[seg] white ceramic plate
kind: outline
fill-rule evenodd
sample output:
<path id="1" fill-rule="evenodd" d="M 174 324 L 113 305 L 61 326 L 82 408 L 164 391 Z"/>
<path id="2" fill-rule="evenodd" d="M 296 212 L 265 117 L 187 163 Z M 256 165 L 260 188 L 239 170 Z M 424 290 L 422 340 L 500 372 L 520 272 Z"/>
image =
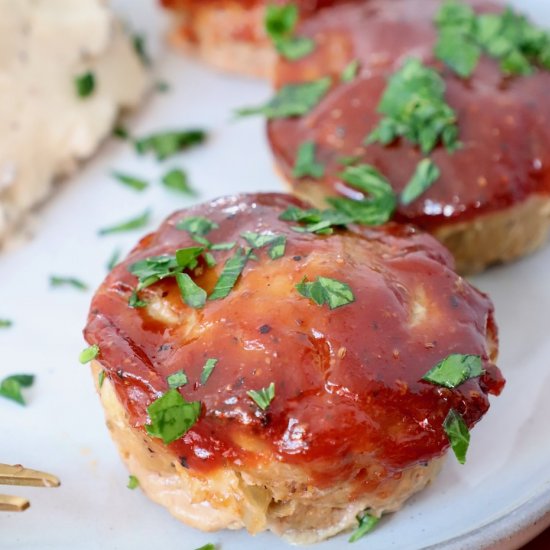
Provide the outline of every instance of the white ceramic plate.
<path id="1" fill-rule="evenodd" d="M 190 550 L 209 542 L 219 543 L 224 550 L 281 549 L 288 546 L 270 533 L 253 538 L 242 532 L 203 533 L 183 526 L 137 491 L 128 491 L 126 473 L 109 437 L 88 368 L 79 365 L 77 357 L 84 344 L 81 336 L 92 291 L 83 293 L 70 289 L 49 289 L 48 279 L 51 274 L 78 276 L 95 288 L 105 275 L 105 264 L 116 246 L 127 252 L 140 235 L 135 233 L 99 238 L 97 228 L 132 217 L 150 206 L 154 212 L 153 228 L 175 209 L 188 206 L 190 201 L 162 189 L 158 183 L 142 194 L 126 189 L 108 176 L 114 168 L 157 180 L 169 167 L 180 165 L 187 168 L 203 200 L 235 192 L 281 190 L 265 141 L 262 120 L 231 121 L 233 108 L 263 101 L 270 93 L 268 84 L 216 74 L 196 63 L 161 50 L 158 37 L 166 23 L 152 2 L 117 1 L 117 9 L 139 29 L 146 29 L 156 44 L 158 74 L 172 86 L 168 94 L 157 94 L 130 123 L 137 136 L 153 130 L 197 125 L 211 130 L 211 142 L 162 165 L 136 156 L 127 144 L 111 139 L 75 179 L 67 183 L 41 213 L 35 239 L 0 257 L 0 317 L 15 320 L 12 329 L 0 331 L 0 377 L 17 372 L 35 373 L 38 381 L 28 394 L 29 406 L 25 408 L 0 399 L 0 463 L 20 463 L 59 474 L 64 485 L 58 490 L 9 488 L 11 493 L 30 496 L 33 506 L 24 515 L 0 514 L 0 549 L 147 548 Z M 437 482 L 407 504 L 401 512 L 384 519 L 376 530 L 355 546 L 380 550 L 434 547 L 479 549 L 498 544 L 500 548 L 513 547 L 538 532 L 550 521 L 550 398 L 550 339 L 548 333 L 550 247 L 520 263 L 493 270 L 474 281 L 494 298 L 501 335 L 501 367 L 509 383 L 482 423 L 474 430 L 466 467 L 449 460 Z M 516 0 L 540 22 L 550 25 L 549 0 Z M 345 536 L 318 545 L 319 550 L 333 550 L 347 547 Z"/>

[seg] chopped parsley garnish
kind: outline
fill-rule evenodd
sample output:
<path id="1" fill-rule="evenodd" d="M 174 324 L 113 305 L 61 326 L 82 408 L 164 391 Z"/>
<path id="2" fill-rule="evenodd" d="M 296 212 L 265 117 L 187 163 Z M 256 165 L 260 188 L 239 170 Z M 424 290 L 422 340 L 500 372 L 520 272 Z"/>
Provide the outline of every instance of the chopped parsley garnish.
<path id="1" fill-rule="evenodd" d="M 89 71 L 75 77 L 74 82 L 75 87 L 78 97 L 83 98 L 87 98 L 94 92 L 96 83 L 95 80 L 95 75 Z"/>
<path id="2" fill-rule="evenodd" d="M 120 259 L 121 255 L 121 250 L 118 248 L 113 251 L 113 252 L 106 265 L 108 271 L 110 271 L 114 269 L 114 268 L 118 263 Z"/>
<path id="3" fill-rule="evenodd" d="M 198 309 L 202 308 L 206 304 L 207 295 L 206 291 L 196 284 L 188 274 L 184 273 L 176 273 L 176 279 L 183 301 L 190 307 Z"/>
<path id="4" fill-rule="evenodd" d="M 128 302 L 129 307 L 136 309 L 143 308 L 147 306 L 147 302 L 144 301 L 139 298 L 138 290 L 134 289 L 131 294 L 129 299 Z"/>
<path id="5" fill-rule="evenodd" d="M 129 132 L 125 127 L 120 124 L 113 129 L 113 136 L 117 137 L 117 138 L 125 140 L 129 138 L 130 137 L 130 133 Z"/>
<path id="6" fill-rule="evenodd" d="M 217 263 L 213 255 L 209 252 L 205 252 L 203 255 L 206 263 L 209 268 L 214 267 L 218 264 Z"/>
<path id="7" fill-rule="evenodd" d="M 320 179 L 324 174 L 325 170 L 324 165 L 317 162 L 315 158 L 315 143 L 312 141 L 306 141 L 299 146 L 296 159 L 292 174 L 296 178 L 302 178 L 307 176 L 316 179 Z"/>
<path id="8" fill-rule="evenodd" d="M 34 375 L 26 374 L 15 374 L 17 375 L 12 375 L 5 378 L 0 382 L 0 396 L 1 396 L 14 401 L 22 405 L 27 405 L 22 394 L 22 389 L 27 388 L 32 386 L 34 382 Z"/>
<path id="9" fill-rule="evenodd" d="M 340 79 L 343 83 L 348 83 L 354 80 L 358 73 L 359 68 L 360 64 L 358 59 L 354 59 L 344 68 L 341 74 Z"/>
<path id="10" fill-rule="evenodd" d="M 134 230 L 141 229 L 147 226 L 150 220 L 151 212 L 149 209 L 136 217 L 115 225 L 103 228 L 98 231 L 98 235 L 107 235 Z"/>
<path id="11" fill-rule="evenodd" d="M 355 542 L 374 529 L 380 520 L 380 519 L 369 514 L 365 512 L 364 513 L 357 515 L 356 518 L 358 522 L 358 526 L 351 536 L 348 540 L 351 543 Z"/>
<path id="12" fill-rule="evenodd" d="M 361 156 L 359 155 L 350 155 L 346 156 L 342 156 L 337 159 L 338 163 L 344 166 L 350 166 L 356 164 L 361 160 Z"/>
<path id="13" fill-rule="evenodd" d="M 174 155 L 183 150 L 195 145 L 203 143 L 207 136 L 205 130 L 195 129 L 189 130 L 180 130 L 161 132 L 134 141 L 136 151 L 141 155 L 151 152 L 156 156 L 157 160 L 161 161 Z"/>
<path id="14" fill-rule="evenodd" d="M 361 200 L 355 200 L 344 197 L 331 197 L 326 200 L 338 211 L 349 217 L 354 222 L 367 225 L 381 225 L 390 220 L 396 208 L 396 198 L 393 190 L 387 179 L 375 168 L 366 164 L 347 166 L 341 176 L 342 180 L 369 196 Z"/>
<path id="15" fill-rule="evenodd" d="M 151 403 L 147 409 L 151 423 L 145 426 L 148 434 L 153 437 L 158 437 L 166 444 L 172 443 L 186 433 L 197 421 L 201 412 L 201 404 L 199 401 L 191 402 L 186 401 L 177 389 L 170 389 L 163 395 Z"/>
<path id="16" fill-rule="evenodd" d="M 165 93 L 169 91 L 170 89 L 170 85 L 165 81 L 157 81 L 155 85 L 155 90 L 160 93 Z"/>
<path id="17" fill-rule="evenodd" d="M 227 242 L 215 243 L 213 244 L 209 242 L 207 242 L 207 246 L 212 250 L 218 251 L 223 250 L 229 250 L 233 248 L 236 244 L 236 242 Z"/>
<path id="18" fill-rule="evenodd" d="M 192 196 L 196 194 L 195 190 L 190 187 L 188 177 L 186 172 L 180 169 L 176 168 L 166 173 L 162 178 L 162 182 L 165 187 L 172 190 L 177 191 L 184 194 Z"/>
<path id="19" fill-rule="evenodd" d="M 192 217 L 188 217 L 181 220 L 176 224 L 176 229 L 187 231 L 189 234 L 202 236 L 206 235 L 211 231 L 218 228 L 220 226 L 218 224 L 212 221 L 207 218 L 199 216 Z"/>
<path id="20" fill-rule="evenodd" d="M 149 186 L 148 182 L 142 179 L 119 172 L 113 172 L 112 174 L 114 178 L 118 181 L 131 188 L 138 191 L 143 191 Z"/>
<path id="21" fill-rule="evenodd" d="M 104 370 L 101 370 L 98 375 L 98 388 L 101 389 L 103 385 L 105 378 L 106 375 Z"/>
<path id="22" fill-rule="evenodd" d="M 216 546 L 215 545 L 211 543 L 208 543 L 196 549 L 197 550 L 216 550 Z"/>
<path id="23" fill-rule="evenodd" d="M 249 258 L 251 250 L 247 252 L 240 248 L 227 260 L 212 292 L 209 297 L 209 300 L 214 300 L 224 298 L 229 294 L 242 272 Z"/>
<path id="24" fill-rule="evenodd" d="M 285 221 L 294 221 L 306 225 L 302 226 L 291 227 L 293 230 L 299 232 L 309 232 L 319 234 L 331 234 L 333 231 L 333 227 L 343 227 L 347 224 L 353 221 L 349 216 L 335 210 L 329 210 L 309 209 L 305 210 L 294 206 L 291 206 L 280 215 L 279 219 Z"/>
<path id="25" fill-rule="evenodd" d="M 269 246 L 268 254 L 272 260 L 284 256 L 286 245 L 286 237 L 283 235 L 279 235 L 267 233 L 244 232 L 242 236 L 253 249 L 260 248 L 270 245 Z"/>
<path id="26" fill-rule="evenodd" d="M 139 33 L 135 33 L 132 37 L 132 41 L 134 49 L 143 64 L 143 65 L 147 66 L 151 65 L 151 59 L 147 51 L 146 44 L 146 35 Z"/>
<path id="27" fill-rule="evenodd" d="M 87 348 L 82 351 L 79 356 L 79 361 L 82 365 L 88 363 L 94 359 L 99 355 L 100 349 L 97 344 L 93 344 Z"/>
<path id="28" fill-rule="evenodd" d="M 13 323 L 11 320 L 7 319 L 0 319 L 0 329 L 10 328 L 13 324 Z"/>
<path id="29" fill-rule="evenodd" d="M 354 302 L 355 298 L 351 288 L 348 284 L 335 279 L 319 276 L 314 282 L 308 282 L 306 277 L 299 283 L 294 286 L 299 294 L 309 299 L 318 305 L 328 304 L 330 309 L 334 309 Z"/>
<path id="30" fill-rule="evenodd" d="M 426 158 L 420 161 L 417 166 L 415 172 L 409 182 L 407 183 L 400 196 L 400 202 L 404 205 L 408 205 L 421 196 L 440 176 L 440 171 L 436 164 L 431 160 Z"/>
<path id="31" fill-rule="evenodd" d="M 183 370 L 180 370 L 176 372 L 169 375 L 166 380 L 170 389 L 176 389 L 185 385 L 189 382 L 187 376 Z"/>
<path id="32" fill-rule="evenodd" d="M 462 77 L 469 77 L 476 68 L 482 52 L 499 61 L 502 72 L 507 75 L 527 75 L 532 73 L 537 65 L 546 70 L 550 70 L 550 33 L 532 24 L 525 16 L 516 13 L 509 7 L 501 13 L 488 13 L 477 15 L 471 7 L 455 0 L 449 0 L 442 4 L 435 18 L 435 23 L 438 29 L 438 41 L 435 48 L 436 56 Z"/>
<path id="33" fill-rule="evenodd" d="M 128 489 L 132 490 L 136 489 L 139 485 L 139 481 L 137 477 L 133 475 L 129 475 L 129 477 L 127 487 Z"/>
<path id="34" fill-rule="evenodd" d="M 262 115 L 269 119 L 275 119 L 301 116 L 310 112 L 319 102 L 328 91 L 331 85 L 331 77 L 324 77 L 317 80 L 296 84 L 290 84 L 282 87 L 272 99 L 265 104 L 260 106 L 240 109 L 236 112 L 237 116 Z"/>
<path id="35" fill-rule="evenodd" d="M 265 410 L 268 408 L 275 395 L 275 386 L 274 382 L 271 382 L 268 387 L 257 390 L 251 390 L 247 391 L 247 395 L 257 404 L 260 409 Z"/>
<path id="36" fill-rule="evenodd" d="M 204 385 L 207 381 L 211 375 L 215 367 L 218 362 L 218 359 L 213 358 L 209 358 L 204 364 L 200 379 L 201 385 Z"/>
<path id="37" fill-rule="evenodd" d="M 455 409 L 450 409 L 449 413 L 444 421 L 443 426 L 449 440 L 452 449 L 459 463 L 464 464 L 466 460 L 466 456 L 470 440 L 470 434 L 467 426 L 462 416 Z"/>
<path id="38" fill-rule="evenodd" d="M 264 24 L 266 32 L 273 42 L 276 49 L 282 57 L 291 60 L 297 60 L 307 55 L 313 51 L 315 47 L 314 41 L 306 37 L 293 36 L 294 30 L 299 16 L 297 7 L 293 3 L 285 5 L 268 4 L 264 20 Z"/>
<path id="39" fill-rule="evenodd" d="M 52 275 L 50 278 L 50 286 L 55 287 L 66 286 L 70 286 L 76 289 L 83 291 L 88 289 L 88 285 L 79 279 L 72 277 L 56 276 Z"/>
<path id="40" fill-rule="evenodd" d="M 450 153 L 459 147 L 457 120 L 456 112 L 445 102 L 445 82 L 435 70 L 424 65 L 418 59 L 410 58 L 390 79 L 378 107 L 378 112 L 384 116 L 375 129 L 366 139 L 367 144 L 377 142 L 388 146 L 401 136 L 419 147 L 424 154 L 430 153 L 441 141 Z"/>
<path id="41" fill-rule="evenodd" d="M 459 386 L 469 379 L 478 377 L 483 374 L 482 361 L 480 356 L 476 355 L 451 354 L 436 365 L 423 376 L 422 380 L 451 389 Z"/>

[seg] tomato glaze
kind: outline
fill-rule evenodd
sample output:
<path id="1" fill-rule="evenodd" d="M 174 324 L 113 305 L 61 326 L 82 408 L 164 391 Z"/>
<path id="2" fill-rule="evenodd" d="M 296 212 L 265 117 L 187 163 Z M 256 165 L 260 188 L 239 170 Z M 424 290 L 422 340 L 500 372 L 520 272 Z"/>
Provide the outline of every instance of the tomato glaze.
<path id="1" fill-rule="evenodd" d="M 423 156 L 417 147 L 402 138 L 387 148 L 379 144 L 364 145 L 364 140 L 377 125 L 381 117 L 376 111 L 389 77 L 411 56 L 439 70 L 446 84 L 446 101 L 457 113 L 461 149 L 451 155 L 443 146 L 438 146 L 430 156 L 441 170 L 441 177 L 418 199 L 408 206 L 398 206 L 395 221 L 411 222 L 430 230 L 445 224 L 466 221 L 481 213 L 499 210 L 515 205 L 533 194 L 550 192 L 550 72 L 538 70 L 530 76 L 504 77 L 496 60 L 483 56 L 471 79 L 461 79 L 435 59 L 433 49 L 436 39 L 436 30 L 432 21 L 441 2 L 434 0 L 370 0 L 365 2 L 353 2 L 323 10 L 300 26 L 296 32 L 315 40 L 317 47 L 312 54 L 298 61 L 280 60 L 276 72 L 277 87 L 331 75 L 334 81 L 332 89 L 308 115 L 296 118 L 271 121 L 268 126 L 269 141 L 283 173 L 292 182 L 292 170 L 300 143 L 314 141 L 318 161 L 326 166 L 325 177 L 313 183 L 321 194 L 362 198 L 362 194 L 345 183 L 340 177 L 343 167 L 339 160 L 343 156 L 359 156 L 359 162 L 372 164 L 388 178 L 397 193 L 402 191 Z M 358 76 L 350 83 L 340 83 L 340 73 L 353 59 L 360 62 Z M 496 11 L 494 5 L 475 1 L 474 6 L 478 12 Z M 295 189 L 300 193 L 302 181 L 294 180 Z"/>
<path id="2" fill-rule="evenodd" d="M 93 298 L 85 334 L 87 341 L 100 347 L 98 359 L 130 418 L 131 425 L 141 430 L 148 421 L 147 406 L 168 389 L 167 376 L 183 368 L 190 382 L 179 390 L 187 400 L 202 402 L 201 416 L 189 432 L 168 447 L 191 471 L 208 472 L 220 467 L 252 468 L 268 460 L 301 466 L 319 486 L 357 475 L 357 464 L 376 462 L 387 475 L 396 475 L 405 468 L 441 456 L 449 444 L 442 425 L 449 410 L 454 407 L 472 427 L 489 408 L 487 393 L 499 394 L 505 382 L 496 366 L 496 332 L 491 301 L 453 271 L 449 253 L 431 237 L 411 227 L 392 224 L 380 229 L 353 227 L 322 236 L 291 230 L 295 223 L 278 220 L 281 213 L 291 205 L 303 205 L 297 199 L 281 194 L 257 194 L 226 198 L 175 213 L 155 232 L 143 238 L 129 256 L 112 270 Z M 174 225 L 187 216 L 205 216 L 220 226 L 206 235 L 212 243 L 232 241 L 244 247 L 243 231 L 270 232 L 287 237 L 285 256 L 273 261 L 265 248 L 255 250 L 256 259 L 250 259 L 235 286 L 226 298 L 207 302 L 203 309 L 192 309 L 182 301 L 174 278 L 164 279 L 141 292 L 141 298 L 157 305 L 139 309 L 130 308 L 127 301 L 137 281 L 127 268 L 139 259 L 173 253 L 179 248 L 197 245 L 188 234 Z M 482 355 L 485 374 L 452 390 L 421 381 L 423 374 L 451 353 Z M 306 277 L 312 282 L 318 275 L 349 283 L 356 301 L 331 311 L 298 294 L 294 286 Z M 226 260 L 236 251 L 213 251 L 218 264 L 211 269 L 201 264 L 190 276 L 210 293 Z M 246 393 L 266 387 L 274 381 L 276 394 L 267 411 L 262 411 Z M 199 384 L 203 366 L 208 357 L 219 360 L 206 384 Z M 157 315 L 161 306 L 166 309 L 163 319 Z"/>

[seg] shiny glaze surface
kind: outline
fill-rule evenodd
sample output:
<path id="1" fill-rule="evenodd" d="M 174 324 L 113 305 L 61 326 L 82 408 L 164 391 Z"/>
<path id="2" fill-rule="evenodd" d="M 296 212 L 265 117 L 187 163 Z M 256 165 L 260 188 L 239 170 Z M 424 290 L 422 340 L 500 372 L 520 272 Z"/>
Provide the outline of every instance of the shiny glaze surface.
<path id="1" fill-rule="evenodd" d="M 207 472 L 220 466 L 251 468 L 270 460 L 302 466 L 320 486 L 357 475 L 361 464 L 379 464 L 379 475 L 398 475 L 402 469 L 440 456 L 449 446 L 442 424 L 450 408 L 456 408 L 472 427 L 489 408 L 487 393 L 499 394 L 504 382 L 496 365 L 496 329 L 490 300 L 453 272 L 451 256 L 433 238 L 408 226 L 390 225 L 384 229 L 350 228 L 326 237 L 292 231 L 293 224 L 277 219 L 289 205 L 301 203 L 285 194 L 257 194 L 222 199 L 175 213 L 154 233 L 144 237 L 127 259 L 113 269 L 94 297 L 84 337 L 100 347 L 99 360 L 136 428 L 148 422 L 146 407 L 169 388 L 165 377 L 183 368 L 190 382 L 179 390 L 188 401 L 202 401 L 202 416 L 187 434 L 169 446 L 172 452 L 194 471 Z M 242 231 L 269 231 L 287 236 L 286 254 L 278 260 L 270 259 L 265 248 L 256 251 L 257 260 L 250 260 L 232 292 L 225 299 L 207 302 L 204 308 L 196 311 L 183 304 L 174 279 L 162 280 L 141 293 L 143 298 L 169 309 L 170 322 L 160 320 L 150 308 L 131 309 L 127 301 L 137 279 L 126 270 L 134 261 L 196 245 L 187 233 L 174 227 L 184 217 L 202 215 L 220 224 L 208 237 L 212 242 L 235 241 L 243 247 Z M 482 354 L 486 374 L 451 391 L 419 380 L 427 371 L 450 353 Z M 350 284 L 356 302 L 331 310 L 300 296 L 293 286 L 307 276 L 310 281 L 321 275 Z M 217 251 L 215 268 L 200 267 L 191 276 L 210 293 L 225 261 L 235 251 Z M 267 387 L 273 381 L 276 394 L 267 412 L 261 411 L 245 392 Z M 198 384 L 204 362 L 211 357 L 219 360 L 206 385 Z"/>
<path id="2" fill-rule="evenodd" d="M 412 55 L 441 70 L 447 87 L 446 100 L 457 113 L 462 149 L 451 155 L 441 146 L 430 155 L 442 171 L 441 177 L 425 194 L 408 206 L 399 207 L 395 220 L 412 222 L 429 230 L 444 224 L 465 221 L 480 213 L 503 209 L 524 200 L 532 193 L 550 193 L 550 72 L 540 71 L 528 77 L 504 78 L 496 61 L 484 56 L 470 80 L 462 80 L 435 60 L 432 52 L 436 37 L 432 19 L 440 3 L 436 0 L 371 0 L 334 7 L 321 12 L 302 24 L 298 30 L 299 34 L 313 38 L 317 44 L 316 52 L 303 59 L 293 62 L 280 61 L 277 71 L 277 85 L 309 80 L 330 74 L 335 78 L 333 88 L 310 114 L 299 118 L 272 121 L 269 125 L 268 133 L 275 156 L 285 176 L 290 180 L 298 146 L 309 139 L 317 144 L 317 159 L 327 166 L 324 178 L 317 183 L 325 193 L 361 198 L 361 194 L 351 188 L 339 178 L 343 166 L 337 160 L 342 156 L 359 155 L 360 161 L 374 165 L 388 178 L 397 192 L 402 191 L 422 156 L 408 141 L 400 140 L 388 148 L 377 144 L 365 146 L 362 141 L 376 126 L 380 118 L 376 111 L 388 78 Z M 353 59 L 360 60 L 360 69 L 355 81 L 346 84 L 338 81 L 343 68 Z M 478 1 L 472 2 L 478 12 L 495 11 L 494 6 Z M 293 181 L 293 185 L 300 191 L 300 181 Z"/>

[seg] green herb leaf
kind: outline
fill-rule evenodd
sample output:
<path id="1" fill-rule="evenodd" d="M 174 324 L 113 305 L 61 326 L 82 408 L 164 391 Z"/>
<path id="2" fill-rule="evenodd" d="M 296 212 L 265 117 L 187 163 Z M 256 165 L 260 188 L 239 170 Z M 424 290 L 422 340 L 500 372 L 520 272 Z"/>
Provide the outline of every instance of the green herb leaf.
<path id="1" fill-rule="evenodd" d="M 130 135 L 127 129 L 123 126 L 119 124 L 113 129 L 113 136 L 123 140 L 127 140 L 130 136 Z"/>
<path id="2" fill-rule="evenodd" d="M 172 156 L 185 149 L 203 143 L 207 136 L 205 130 L 195 129 L 190 130 L 181 130 L 161 132 L 134 141 L 135 149 L 140 155 L 151 152 L 156 156 L 157 160 L 161 161 Z"/>
<path id="3" fill-rule="evenodd" d="M 76 278 L 72 277 L 56 276 L 52 275 L 50 278 L 50 286 L 55 287 L 66 286 L 70 286 L 76 289 L 83 291 L 87 290 L 88 286 L 82 281 Z"/>
<path id="4" fill-rule="evenodd" d="M 467 426 L 462 416 L 455 410 L 451 408 L 443 424 L 444 429 L 446 433 L 454 453 L 459 463 L 464 464 L 466 460 L 466 456 L 470 440 L 470 434 Z"/>
<path id="5" fill-rule="evenodd" d="M 469 379 L 481 376 L 483 373 L 481 357 L 477 355 L 451 354 L 440 362 L 424 375 L 422 380 L 451 389 L 459 386 Z"/>
<path id="6" fill-rule="evenodd" d="M 132 37 L 132 41 L 134 49 L 144 66 L 151 66 L 151 59 L 147 51 L 146 44 L 146 36 L 141 33 L 135 33 Z"/>
<path id="7" fill-rule="evenodd" d="M 162 178 L 162 182 L 166 188 L 191 196 L 196 195 L 196 192 L 190 187 L 187 174 L 183 170 L 175 168 L 171 170 L 165 174 Z"/>
<path id="8" fill-rule="evenodd" d="M 109 272 L 112 271 L 119 261 L 121 256 L 121 250 L 118 248 L 113 251 L 113 252 L 107 263 L 106 267 Z"/>
<path id="9" fill-rule="evenodd" d="M 0 319 L 0 329 L 10 328 L 13 324 L 14 323 L 10 320 L 6 319 Z"/>
<path id="10" fill-rule="evenodd" d="M 457 120 L 456 112 L 445 102 L 445 82 L 434 69 L 424 66 L 419 59 L 411 58 L 391 77 L 377 110 L 384 116 L 376 128 L 367 138 L 366 144 L 377 142 L 388 146 L 401 136 L 419 147 L 424 154 L 430 153 L 441 141 L 450 152 L 459 148 Z"/>
<path id="11" fill-rule="evenodd" d="M 176 389 L 185 385 L 189 382 L 187 376 L 183 370 L 180 370 L 176 372 L 171 374 L 167 378 L 167 383 L 171 389 Z"/>
<path id="12" fill-rule="evenodd" d="M 208 543 L 195 550 L 216 550 L 216 546 L 214 544 L 210 543 Z"/>
<path id="13" fill-rule="evenodd" d="M 359 155 L 351 155 L 347 156 L 342 156 L 337 159 L 338 163 L 344 166 L 350 166 L 356 164 L 361 160 L 361 156 Z"/>
<path id="14" fill-rule="evenodd" d="M 79 360 L 82 365 L 88 363 L 94 359 L 99 355 L 100 349 L 97 344 L 93 344 L 87 348 L 82 351 L 79 356 Z"/>
<path id="15" fill-rule="evenodd" d="M 308 55 L 314 51 L 315 47 L 315 43 L 311 38 L 294 36 L 293 37 L 289 37 L 276 43 L 276 48 L 279 54 L 286 59 L 291 60 L 291 61 L 300 59 Z"/>
<path id="16" fill-rule="evenodd" d="M 358 73 L 360 63 L 358 59 L 354 59 L 344 68 L 341 74 L 340 79 L 343 83 L 348 83 L 354 80 Z"/>
<path id="17" fill-rule="evenodd" d="M 200 381 L 202 386 L 203 385 L 207 382 L 207 381 L 211 375 L 215 367 L 218 362 L 218 359 L 210 358 L 208 358 L 203 368 L 203 372 L 202 370 Z"/>
<path id="18" fill-rule="evenodd" d="M 147 302 L 144 301 L 139 298 L 138 291 L 134 289 L 131 294 L 128 303 L 129 307 L 136 309 L 143 308 L 147 306 Z"/>
<path id="19" fill-rule="evenodd" d="M 440 176 L 440 171 L 436 164 L 431 159 L 424 159 L 418 163 L 414 174 L 403 190 L 400 197 L 401 204 L 406 205 L 410 204 L 422 195 Z"/>
<path id="20" fill-rule="evenodd" d="M 294 117 L 300 116 L 309 113 L 319 102 L 328 91 L 331 85 L 331 81 L 330 77 L 325 77 L 320 79 L 308 82 L 283 86 L 271 100 L 265 104 L 257 107 L 245 108 L 241 109 L 236 112 L 237 116 L 262 115 L 269 119 L 274 119 Z"/>
<path id="21" fill-rule="evenodd" d="M 387 179 L 377 170 L 373 166 L 365 164 L 346 167 L 341 176 L 344 181 L 367 195 L 363 200 L 355 200 L 343 197 L 331 197 L 326 200 L 337 210 L 354 222 L 366 225 L 381 225 L 390 220 L 395 210 L 397 201 L 392 188 Z"/>
<path id="22" fill-rule="evenodd" d="M 233 248 L 236 244 L 236 242 L 224 242 L 220 243 L 208 243 L 208 247 L 212 250 L 216 251 L 223 250 L 229 250 Z"/>
<path id="23" fill-rule="evenodd" d="M 233 256 L 227 260 L 220 276 L 208 300 L 214 300 L 224 298 L 229 294 L 242 272 L 247 262 L 251 252 L 246 252 L 240 247 Z"/>
<path id="24" fill-rule="evenodd" d="M 170 91 L 170 84 L 164 81 L 157 81 L 155 85 L 155 90 L 160 93 L 165 93 L 169 91 Z"/>
<path id="25" fill-rule="evenodd" d="M 262 410 L 266 410 L 269 406 L 275 395 L 275 386 L 274 382 L 271 382 L 268 387 L 260 389 L 259 391 L 253 390 L 247 391 L 247 394 Z"/>
<path id="26" fill-rule="evenodd" d="M 95 75 L 89 71 L 75 77 L 74 82 L 76 92 L 79 98 L 87 98 L 94 92 L 96 84 L 95 79 Z"/>
<path id="27" fill-rule="evenodd" d="M 188 217 L 181 220 L 176 224 L 176 228 L 180 230 L 186 230 L 189 234 L 203 236 L 207 234 L 212 230 L 217 228 L 220 226 L 218 224 L 212 221 L 207 218 L 199 216 L 192 217 Z"/>
<path id="28" fill-rule="evenodd" d="M 293 230 L 299 232 L 309 232 L 319 234 L 328 234 L 332 233 L 334 227 L 343 227 L 347 224 L 352 222 L 351 218 L 345 214 L 336 210 L 325 210 L 311 209 L 305 210 L 297 207 L 291 206 L 279 216 L 279 219 L 285 221 L 295 221 L 306 225 L 303 227 L 292 227 Z"/>
<path id="29" fill-rule="evenodd" d="M 199 401 L 191 402 L 186 401 L 177 389 L 170 389 L 163 395 L 151 403 L 147 409 L 151 423 L 145 426 L 148 434 L 153 437 L 158 437 L 166 444 L 171 443 L 187 433 L 197 421 L 200 415 L 201 409 L 201 404 Z"/>
<path id="30" fill-rule="evenodd" d="M 277 259 L 284 256 L 286 245 L 286 237 L 283 235 L 279 235 L 268 233 L 262 233 L 246 232 L 241 235 L 252 248 L 261 248 L 270 245 L 268 253 L 271 259 Z"/>
<path id="31" fill-rule="evenodd" d="M 324 166 L 315 160 L 315 143 L 312 141 L 308 141 L 301 144 L 298 150 L 295 165 L 292 174 L 295 178 L 300 178 L 309 176 L 315 179 L 321 178 L 324 174 L 325 170 Z"/>
<path id="32" fill-rule="evenodd" d="M 190 307 L 198 309 L 202 308 L 206 304 L 207 295 L 206 291 L 199 287 L 187 273 L 176 273 L 176 279 L 183 301 Z"/>
<path id="33" fill-rule="evenodd" d="M 335 279 L 323 277 L 319 277 L 313 282 L 308 282 L 306 276 L 302 281 L 295 285 L 296 290 L 303 296 L 311 300 L 318 305 L 328 304 L 330 309 L 334 309 L 354 302 L 355 298 L 351 288 L 347 283 L 343 283 Z"/>
<path id="34" fill-rule="evenodd" d="M 22 388 L 27 388 L 32 386 L 34 382 L 34 375 L 26 374 L 15 374 L 17 375 L 12 375 L 5 378 L 0 382 L 0 396 L 10 399 L 22 405 L 26 404 L 22 394 Z"/>
<path id="35" fill-rule="evenodd" d="M 107 235 L 129 231 L 145 228 L 149 224 L 150 220 L 151 213 L 149 208 L 140 215 L 136 217 L 118 224 L 104 228 L 100 229 L 98 232 L 99 235 Z"/>
<path id="36" fill-rule="evenodd" d="M 139 481 L 137 477 L 133 475 L 129 475 L 129 477 L 127 487 L 128 489 L 132 490 L 136 489 L 139 485 Z"/>
<path id="37" fill-rule="evenodd" d="M 358 526 L 349 539 L 350 544 L 351 543 L 355 542 L 374 529 L 380 520 L 379 518 L 372 516 L 365 512 L 356 517 L 358 522 Z"/>
<path id="38" fill-rule="evenodd" d="M 98 388 L 101 389 L 103 385 L 105 378 L 106 375 L 104 370 L 101 370 L 98 375 Z"/>
<path id="39" fill-rule="evenodd" d="M 215 267 L 217 264 L 217 263 L 213 255 L 209 252 L 205 252 L 204 254 L 204 258 L 206 263 L 209 268 Z"/>
<path id="40" fill-rule="evenodd" d="M 127 186 L 138 191 L 142 191 L 146 189 L 149 185 L 147 181 L 125 174 L 118 172 L 113 172 L 112 174 L 115 179 Z"/>

